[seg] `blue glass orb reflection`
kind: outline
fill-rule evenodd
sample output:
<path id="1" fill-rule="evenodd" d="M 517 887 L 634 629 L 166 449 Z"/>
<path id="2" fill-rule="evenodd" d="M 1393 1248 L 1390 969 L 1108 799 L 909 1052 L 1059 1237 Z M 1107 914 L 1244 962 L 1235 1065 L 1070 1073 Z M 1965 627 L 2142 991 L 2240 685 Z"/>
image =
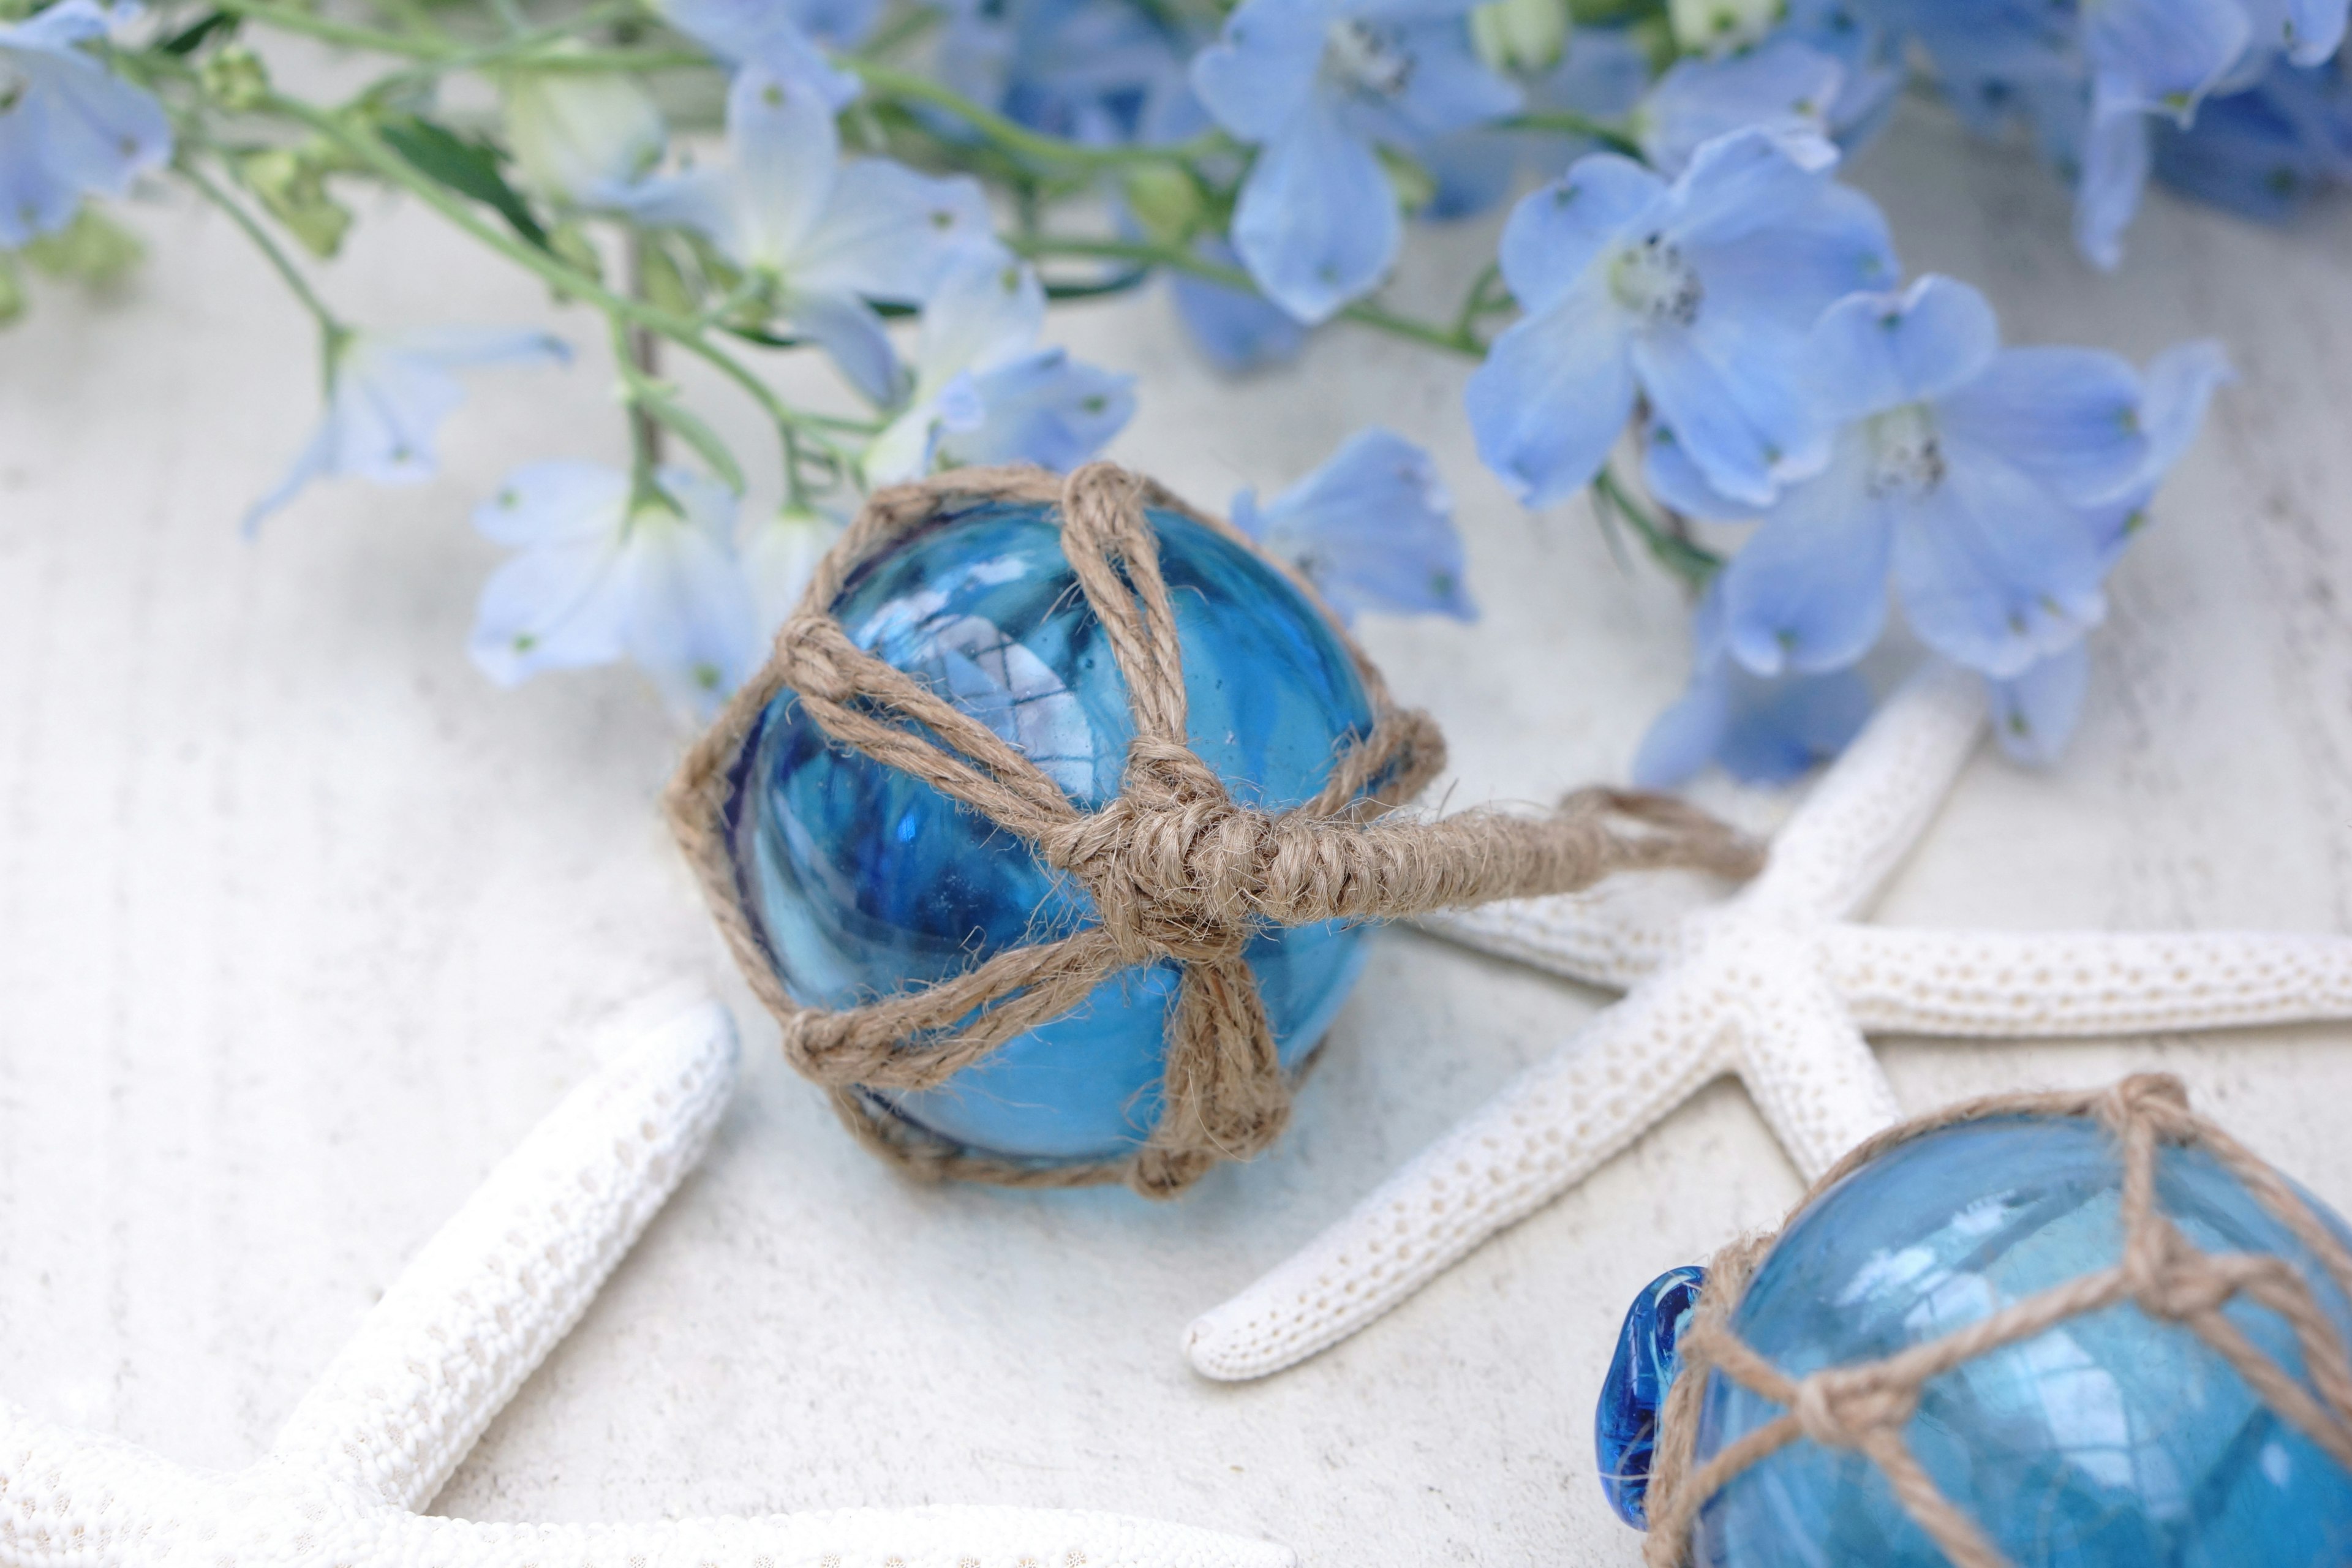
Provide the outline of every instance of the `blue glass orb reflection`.
<path id="1" fill-rule="evenodd" d="M 2352 1563 L 2352 1476 L 2263 1404 L 2228 1364 L 2186 1328 L 2154 1320 L 2128 1303 L 2073 1319 L 1931 1380 L 1905 1436 L 1937 1484 L 2021 1568 L 2295 1568 Z M 1961 1124 L 1904 1142 L 1813 1202 L 1772 1247 L 1732 1320 L 1735 1331 L 1792 1376 L 1892 1352 L 1976 1321 L 2012 1302 L 2118 1261 L 2121 1161 L 2110 1135 L 2089 1120 L 2011 1118 Z M 1867 1458 L 1801 1440 L 1736 1477 L 1703 1509 L 1693 1555 L 1699 1564 L 1762 1568 L 1848 1563 L 1930 1567 L 1947 1560 L 1905 1513 Z M 2342 1331 L 2352 1329 L 2352 1310 L 2316 1261 L 2219 1163 L 2198 1149 L 2165 1148 L 2158 1162 L 2158 1204 L 2201 1249 L 2281 1254 L 2300 1267 Z M 1699 1463 L 1781 1411 L 1719 1374 L 1710 1378 L 1696 1446 Z M 2299 1376 L 2304 1366 L 2290 1329 L 2273 1312 L 2241 1300 L 2226 1309 L 2230 1320 L 2269 1356 Z"/>
<path id="2" fill-rule="evenodd" d="M 833 742 L 789 691 L 768 705 L 748 742 L 730 812 L 738 876 L 765 948 L 790 994 L 805 1004 L 840 1008 L 959 973 L 1006 948 L 1068 933 L 1094 920 L 1085 889 L 1040 863 L 1027 844 L 924 784 Z M 833 607 L 853 642 L 926 682 L 1027 754 L 1079 807 L 1095 810 L 1118 794 L 1132 730 L 1124 678 L 1061 552 L 1057 522 L 1042 506 L 991 503 L 938 518 L 857 571 Z M 1244 805 L 1278 813 L 1313 797 L 1347 746 L 1371 729 L 1370 702 L 1351 660 L 1322 615 L 1264 561 L 1198 522 L 1150 511 L 1181 638 L 1192 745 Z M 1142 1143 L 1160 1116 L 1166 1016 L 1178 991 L 1178 969 L 1165 962 L 1111 975 L 1076 1011 L 1015 1039 L 938 1087 L 919 1091 L 862 1089 L 872 1105 L 978 1153 L 1045 1163 L 1116 1160 Z M 1361 931 L 1333 923 L 1255 933 L 1247 947 L 1284 1064 L 1296 1068 L 1330 1024 L 1362 963 Z"/>
<path id="3" fill-rule="evenodd" d="M 1595 1421 L 1596 1456 L 1605 1495 L 1617 1516 L 1636 1528 L 1647 1528 L 1646 1496 L 1657 1435 L 1659 1412 L 1681 1366 L 1679 1342 L 1690 1321 L 1707 1273 L 1704 1268 L 1683 1266 L 1667 1270 L 1643 1289 L 1627 1312 L 1597 1406 Z"/>

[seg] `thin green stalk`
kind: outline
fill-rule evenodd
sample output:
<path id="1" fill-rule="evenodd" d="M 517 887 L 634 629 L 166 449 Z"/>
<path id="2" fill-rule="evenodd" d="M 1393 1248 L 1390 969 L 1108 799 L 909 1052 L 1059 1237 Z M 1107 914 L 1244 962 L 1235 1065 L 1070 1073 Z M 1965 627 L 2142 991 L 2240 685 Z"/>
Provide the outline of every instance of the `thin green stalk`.
<path id="1" fill-rule="evenodd" d="M 877 95 L 898 101 L 921 103 L 953 116 L 1006 151 L 1033 161 L 1096 169 L 1147 163 L 1187 162 L 1203 155 L 1222 144 L 1223 137 L 1213 131 L 1182 142 L 1156 146 L 1129 144 L 1100 145 L 1076 142 L 1036 132 L 921 75 L 865 58 L 847 56 L 836 62 L 860 78 Z"/>
<path id="2" fill-rule="evenodd" d="M 437 59 L 448 51 L 433 40 L 343 22 L 267 0 L 215 0 L 219 9 L 242 19 L 348 47 L 423 59 Z"/>
<path id="3" fill-rule="evenodd" d="M 1171 269 L 1240 291 L 1256 293 L 1256 286 L 1245 271 L 1210 260 L 1180 247 L 1140 242 L 1043 236 L 1012 242 L 1015 249 L 1033 258 L 1057 256 L 1125 261 Z M 1405 316 L 1360 301 L 1342 308 L 1337 318 L 1459 355 L 1483 358 L 1486 346 L 1474 336 Z"/>
<path id="4" fill-rule="evenodd" d="M 1499 263 L 1490 261 L 1478 274 L 1466 292 L 1453 326 L 1454 336 L 1468 339 L 1481 316 L 1495 308 L 1486 301 L 1489 289 L 1500 279 Z"/>
<path id="5" fill-rule="evenodd" d="M 596 305 L 606 313 L 648 328 L 705 361 L 754 400 L 776 428 L 781 444 L 791 426 L 813 432 L 819 445 L 835 446 L 825 430 L 859 427 L 856 423 L 791 409 L 759 376 L 706 338 L 698 325 L 614 291 L 551 255 L 525 244 L 486 222 L 451 193 L 414 168 L 372 136 L 360 134 L 338 118 L 302 102 L 274 94 L 266 102 L 268 110 L 300 121 L 338 145 L 388 181 L 410 192 L 474 239 L 538 276 L 558 290 Z"/>
<path id="6" fill-rule="evenodd" d="M 1662 524 L 1631 496 L 1610 465 L 1604 464 L 1592 480 L 1598 505 L 1604 512 L 1611 508 L 1640 535 L 1654 559 L 1693 587 L 1702 588 L 1723 565 L 1723 559 Z"/>
<path id="7" fill-rule="evenodd" d="M 352 331 L 337 319 L 277 241 L 256 219 L 187 158 L 175 159 L 173 168 L 208 201 L 226 214 L 264 257 L 299 303 L 315 319 L 328 345 L 329 355 Z"/>

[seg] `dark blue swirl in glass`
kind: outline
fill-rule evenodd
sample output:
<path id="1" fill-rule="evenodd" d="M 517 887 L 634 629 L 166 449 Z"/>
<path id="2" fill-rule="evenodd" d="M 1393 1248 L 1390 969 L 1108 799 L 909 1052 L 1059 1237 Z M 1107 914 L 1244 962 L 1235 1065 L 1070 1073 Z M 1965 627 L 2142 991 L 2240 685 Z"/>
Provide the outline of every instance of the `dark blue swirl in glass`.
<path id="1" fill-rule="evenodd" d="M 1707 1273 L 1702 1267 L 1683 1266 L 1669 1269 L 1642 1289 L 1624 1318 L 1595 1414 L 1595 1449 L 1603 1491 L 1618 1517 L 1638 1529 L 1647 1529 L 1646 1498 L 1661 1408 L 1682 1364 L 1677 1347 Z"/>
<path id="2" fill-rule="evenodd" d="M 950 975 L 1012 946 L 1066 934 L 1094 919 L 1087 892 L 1039 862 L 1026 843 L 919 781 L 831 742 L 789 691 L 767 706 L 747 742 L 730 811 L 736 869 L 761 941 L 789 994 L 805 1004 L 840 1008 Z M 1126 688 L 1106 638 L 1063 557 L 1054 517 L 1041 506 L 990 503 L 935 520 L 857 571 L 833 607 L 853 642 L 921 679 L 1025 752 L 1080 808 L 1096 810 L 1118 793 L 1132 729 Z M 1357 670 L 1323 616 L 1278 574 L 1247 550 L 1189 519 L 1150 511 L 1180 633 L 1192 746 L 1244 805 L 1280 813 L 1317 795 L 1339 752 L 1371 728 L 1371 708 Z M 1176 967 L 1163 962 L 1110 976 L 1074 1012 L 1014 1039 L 941 1085 L 920 1091 L 861 1089 L 873 1105 L 974 1152 L 1036 1163 L 1114 1160 L 1142 1143 L 1160 1111 L 1165 1017 L 1179 988 Z M 1247 947 L 1284 1064 L 1296 1068 L 1330 1024 L 1362 963 L 1361 931 L 1335 923 L 1256 931 Z"/>
<path id="3" fill-rule="evenodd" d="M 2129 1302 L 2068 1321 L 1931 1379 L 1904 1436 L 1937 1485 L 2020 1568 L 2315 1568 L 2352 1562 L 2352 1476 L 2261 1401 L 2226 1362 L 2187 1328 L 2152 1319 Z M 2090 1120 L 2005 1118 L 1957 1125 L 1903 1142 L 1823 1194 L 1785 1232 L 1760 1267 L 1732 1321 L 1735 1332 L 1790 1375 L 1889 1354 L 1979 1321 L 2011 1303 L 2119 1261 L 2121 1160 L 2111 1135 Z M 1709 1568 L 1784 1568 L 1848 1563 L 1924 1568 L 1947 1563 L 1865 1457 L 1799 1440 L 1734 1478 L 1702 1510 L 1693 1556 Z M 2157 1204 L 2200 1249 L 2283 1256 L 2302 1270 L 2341 1333 L 2352 1330 L 2352 1310 L 2316 1260 L 2225 1168 L 2200 1149 L 2165 1147 L 2158 1161 Z M 1699 1464 L 1782 1411 L 1717 1373 L 1703 1400 L 1695 1456 Z M 2293 1332 L 2275 1312 L 2241 1300 L 2224 1309 L 2229 1321 L 2294 1376 L 2306 1376 Z"/>

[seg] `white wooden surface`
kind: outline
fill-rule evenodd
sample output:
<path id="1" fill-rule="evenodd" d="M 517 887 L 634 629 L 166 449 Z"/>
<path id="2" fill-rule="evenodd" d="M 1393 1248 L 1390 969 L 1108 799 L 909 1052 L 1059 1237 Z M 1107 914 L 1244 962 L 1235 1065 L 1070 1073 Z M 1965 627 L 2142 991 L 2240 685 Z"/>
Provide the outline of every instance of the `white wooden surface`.
<path id="1" fill-rule="evenodd" d="M 437 1502 L 441 1512 L 565 1520 L 958 1500 L 1109 1508 L 1281 1537 L 1313 1564 L 1632 1564 L 1638 1541 L 1608 1516 L 1591 1473 L 1589 1415 L 1619 1314 L 1639 1283 L 1777 1214 L 1798 1183 L 1736 1090 L 1722 1087 L 1354 1342 L 1263 1385 L 1208 1386 L 1183 1370 L 1174 1342 L 1189 1317 L 1275 1262 L 1596 1005 L 1596 996 L 1402 932 L 1389 932 L 1282 1147 L 1170 1207 L 1112 1192 L 1046 1194 L 911 1188 L 855 1151 L 773 1054 L 655 818 L 656 794 L 685 738 L 632 677 L 597 673 L 498 692 L 463 658 L 473 595 L 494 557 L 464 521 L 510 461 L 618 451 L 594 326 L 394 206 L 327 285 L 351 315 L 377 325 L 549 320 L 583 346 L 570 374 L 482 376 L 427 488 L 321 488 L 247 544 L 235 520 L 300 439 L 315 395 L 305 325 L 217 216 L 167 204 L 143 217 L 157 259 L 124 298 L 96 303 L 54 289 L 0 347 L 0 1388 L 18 1403 L 202 1463 L 249 1459 L 398 1265 L 593 1058 L 586 1030 L 608 1008 L 679 974 L 724 985 L 752 1043 L 744 1087 L 714 1154 Z M 1910 105 L 1855 176 L 1887 205 L 1912 267 L 1950 269 L 1987 289 L 2015 341 L 2084 341 L 2142 357 L 2179 336 L 2221 336 L 2242 372 L 2116 579 L 2085 726 L 2063 768 L 2035 776 L 1981 757 L 1885 908 L 1898 923 L 2352 929 L 2352 208 L 2274 234 L 2155 197 L 2118 277 L 2094 276 L 2068 251 L 2063 193 Z M 1452 799 L 1538 798 L 1622 769 L 1686 661 L 1677 596 L 1654 572 L 1619 570 L 1580 505 L 1527 517 L 1476 469 L 1457 404 L 1465 368 L 1365 334 L 1330 332 L 1294 372 L 1233 385 L 1199 367 L 1156 296 L 1061 317 L 1060 334 L 1087 357 L 1143 375 L 1143 414 L 1114 452 L 1206 503 L 1287 481 L 1373 419 L 1432 444 L 1458 492 L 1483 622 L 1366 628 L 1395 686 L 1446 723 L 1457 760 Z M 1906 1105 L 2162 1065 L 2293 1174 L 2352 1209 L 2352 1032 L 2317 1028 L 2026 1048 L 1889 1045 L 1885 1054 Z M 1466 278 L 1490 231 L 1425 236 L 1403 291 Z M 751 450 L 757 435 L 722 391 L 708 400 Z M 1771 803 L 1715 795 L 1762 821 Z"/>

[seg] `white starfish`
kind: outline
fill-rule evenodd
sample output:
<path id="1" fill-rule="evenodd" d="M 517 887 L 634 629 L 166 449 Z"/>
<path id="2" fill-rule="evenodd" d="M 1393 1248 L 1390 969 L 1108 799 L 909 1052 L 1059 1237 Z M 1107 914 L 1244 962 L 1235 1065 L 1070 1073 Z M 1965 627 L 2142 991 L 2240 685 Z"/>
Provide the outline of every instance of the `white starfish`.
<path id="1" fill-rule="evenodd" d="M 1288 1261 L 1190 1326 L 1185 1352 L 1199 1373 L 1223 1381 L 1265 1376 L 1362 1329 L 1498 1230 L 1559 1195 L 1717 1076 L 1735 1072 L 1807 1181 L 1901 1114 L 1864 1031 L 1962 1037 L 2075 1037 L 2211 1028 L 2352 1016 L 2352 938 L 2294 934 L 1974 932 L 1873 927 L 1851 921 L 1927 826 L 1984 727 L 1982 692 L 1976 678 L 1939 669 L 1921 674 L 1890 700 L 1777 834 L 1765 871 L 1725 902 L 1663 910 L 1659 884 L 1492 906 L 1423 922 L 1455 940 L 1625 994 Z"/>
<path id="2" fill-rule="evenodd" d="M 736 1079 L 736 1044 L 729 1015 L 710 1003 L 670 1020 L 565 1099 L 416 1257 L 297 1408 L 269 1454 L 240 1473 L 190 1468 L 110 1437 L 62 1429 L 0 1402 L 0 1566 L 55 1568 L 1289 1568 L 1293 1556 L 1279 1545 L 1108 1514 L 992 1507 L 846 1510 L 767 1517 L 593 1525 L 479 1523 L 419 1515 L 507 1399 L 577 1320 L 605 1278 L 706 1146 Z"/>

